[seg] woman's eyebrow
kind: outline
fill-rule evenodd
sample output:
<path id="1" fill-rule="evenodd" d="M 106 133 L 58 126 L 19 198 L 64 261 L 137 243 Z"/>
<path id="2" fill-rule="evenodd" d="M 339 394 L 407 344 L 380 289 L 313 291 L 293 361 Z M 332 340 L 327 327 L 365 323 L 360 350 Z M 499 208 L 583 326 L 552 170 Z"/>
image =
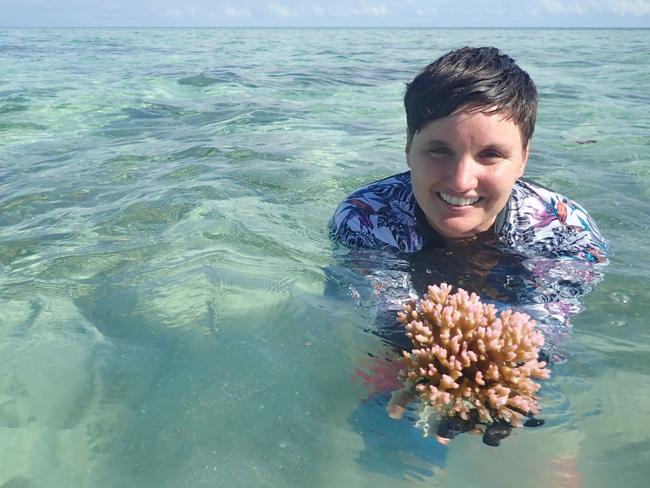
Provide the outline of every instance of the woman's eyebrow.
<path id="1" fill-rule="evenodd" d="M 502 153 L 507 153 L 509 152 L 509 148 L 507 146 L 496 143 L 489 143 L 482 147 L 482 150 L 491 150 L 496 151 Z"/>
<path id="2" fill-rule="evenodd" d="M 425 141 L 424 144 L 425 145 L 429 147 L 449 147 L 449 144 L 448 144 L 444 141 L 436 139 L 432 139 L 432 140 Z"/>

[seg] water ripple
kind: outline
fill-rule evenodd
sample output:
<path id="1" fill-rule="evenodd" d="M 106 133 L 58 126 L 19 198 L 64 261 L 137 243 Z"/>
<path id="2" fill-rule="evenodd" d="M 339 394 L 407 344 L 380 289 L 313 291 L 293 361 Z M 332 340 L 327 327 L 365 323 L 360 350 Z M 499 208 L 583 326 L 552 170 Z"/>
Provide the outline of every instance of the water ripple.
<path id="1" fill-rule="evenodd" d="M 378 484 L 476 486 L 472 473 L 491 473 L 488 464 L 502 462 L 514 478 L 531 480 L 527 464 L 549 462 L 549 446 L 575 446 L 583 465 L 599 470 L 595 486 L 606 486 L 621 478 L 632 487 L 644 471 L 628 454 L 648 443 L 638 421 L 649 413 L 644 377 L 649 373 L 646 329 L 650 200 L 647 103 L 650 99 L 648 31 L 535 30 L 279 29 L 1 29 L 3 69 L 0 90 L 0 347 L 4 365 L 0 372 L 1 484 L 36 483 L 34 473 L 52 473 L 52 486 L 163 486 L 182 485 L 329 486 L 335 472 L 344 486 L 353 485 L 376 466 L 421 465 L 410 441 L 414 430 L 373 432 L 381 408 L 367 408 L 357 400 L 367 395 L 350 379 L 355 368 L 390 354 L 377 332 L 376 288 L 350 278 L 356 268 L 334 258 L 325 227 L 340 198 L 362 184 L 404 170 L 403 83 L 421 67 L 454 46 L 496 43 L 530 70 L 540 91 L 540 112 L 528 170 L 531 177 L 575 198 L 590 209 L 611 241 L 612 257 L 606 281 L 588 296 L 562 346 L 566 359 L 543 389 L 549 429 L 512 435 L 494 458 L 467 437 L 451 448 L 445 464 L 432 468 L 423 481 L 373 473 Z M 375 277 L 378 288 L 400 280 L 396 272 L 411 272 L 420 288 L 435 279 L 449 278 L 506 301 L 514 271 L 487 282 L 479 274 L 484 257 L 433 254 L 408 268 L 400 258 L 358 259 L 359 270 Z M 482 476 L 483 486 L 504 485 Z M 621 461 L 602 469 L 610 455 Z"/>

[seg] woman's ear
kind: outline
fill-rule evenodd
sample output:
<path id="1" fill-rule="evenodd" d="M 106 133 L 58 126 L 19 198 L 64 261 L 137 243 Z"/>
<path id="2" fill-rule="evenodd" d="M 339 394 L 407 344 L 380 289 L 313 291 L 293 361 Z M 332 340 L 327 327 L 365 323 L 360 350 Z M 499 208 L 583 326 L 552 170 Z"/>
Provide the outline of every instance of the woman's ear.
<path id="1" fill-rule="evenodd" d="M 405 148 L 405 154 L 407 166 L 410 168 L 411 167 L 410 162 L 410 153 L 411 141 L 412 140 L 408 139 Z"/>
<path id="2" fill-rule="evenodd" d="M 529 141 L 523 150 L 522 157 L 522 162 L 519 169 L 518 174 L 518 178 L 522 177 L 524 174 L 528 159 L 529 155 L 530 145 L 530 141 Z"/>

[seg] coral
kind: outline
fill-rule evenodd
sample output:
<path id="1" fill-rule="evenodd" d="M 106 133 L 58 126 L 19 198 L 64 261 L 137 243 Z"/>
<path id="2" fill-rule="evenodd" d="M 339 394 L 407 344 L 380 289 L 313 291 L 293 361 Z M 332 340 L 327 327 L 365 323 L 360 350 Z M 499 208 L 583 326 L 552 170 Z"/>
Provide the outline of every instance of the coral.
<path id="1" fill-rule="evenodd" d="M 413 343 L 413 351 L 403 351 L 403 359 L 406 369 L 403 373 L 405 381 L 423 401 L 425 417 L 435 411 L 444 417 L 477 418 L 479 423 L 487 424 L 504 421 L 519 428 L 527 418 L 541 411 L 536 394 L 541 386 L 533 379 L 547 379 L 550 374 L 545 362 L 538 361 L 539 351 L 544 342 L 542 333 L 535 329 L 535 322 L 528 315 L 507 310 L 498 314 L 493 304 L 483 304 L 475 293 L 469 294 L 463 289 L 451 294 L 452 287 L 443 282 L 440 286 L 429 286 L 427 294 L 420 300 L 406 305 L 397 317 L 406 327 L 407 335 Z"/>

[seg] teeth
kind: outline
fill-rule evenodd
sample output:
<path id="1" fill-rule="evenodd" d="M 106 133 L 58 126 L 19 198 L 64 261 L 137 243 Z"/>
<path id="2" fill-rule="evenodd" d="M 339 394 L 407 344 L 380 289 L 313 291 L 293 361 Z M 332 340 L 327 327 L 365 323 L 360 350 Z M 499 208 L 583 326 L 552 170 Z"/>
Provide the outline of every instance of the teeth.
<path id="1" fill-rule="evenodd" d="M 440 197 L 446 202 L 452 205 L 461 206 L 465 206 L 472 205 L 478 201 L 480 197 L 468 198 L 461 198 L 441 193 L 439 193 Z"/>

